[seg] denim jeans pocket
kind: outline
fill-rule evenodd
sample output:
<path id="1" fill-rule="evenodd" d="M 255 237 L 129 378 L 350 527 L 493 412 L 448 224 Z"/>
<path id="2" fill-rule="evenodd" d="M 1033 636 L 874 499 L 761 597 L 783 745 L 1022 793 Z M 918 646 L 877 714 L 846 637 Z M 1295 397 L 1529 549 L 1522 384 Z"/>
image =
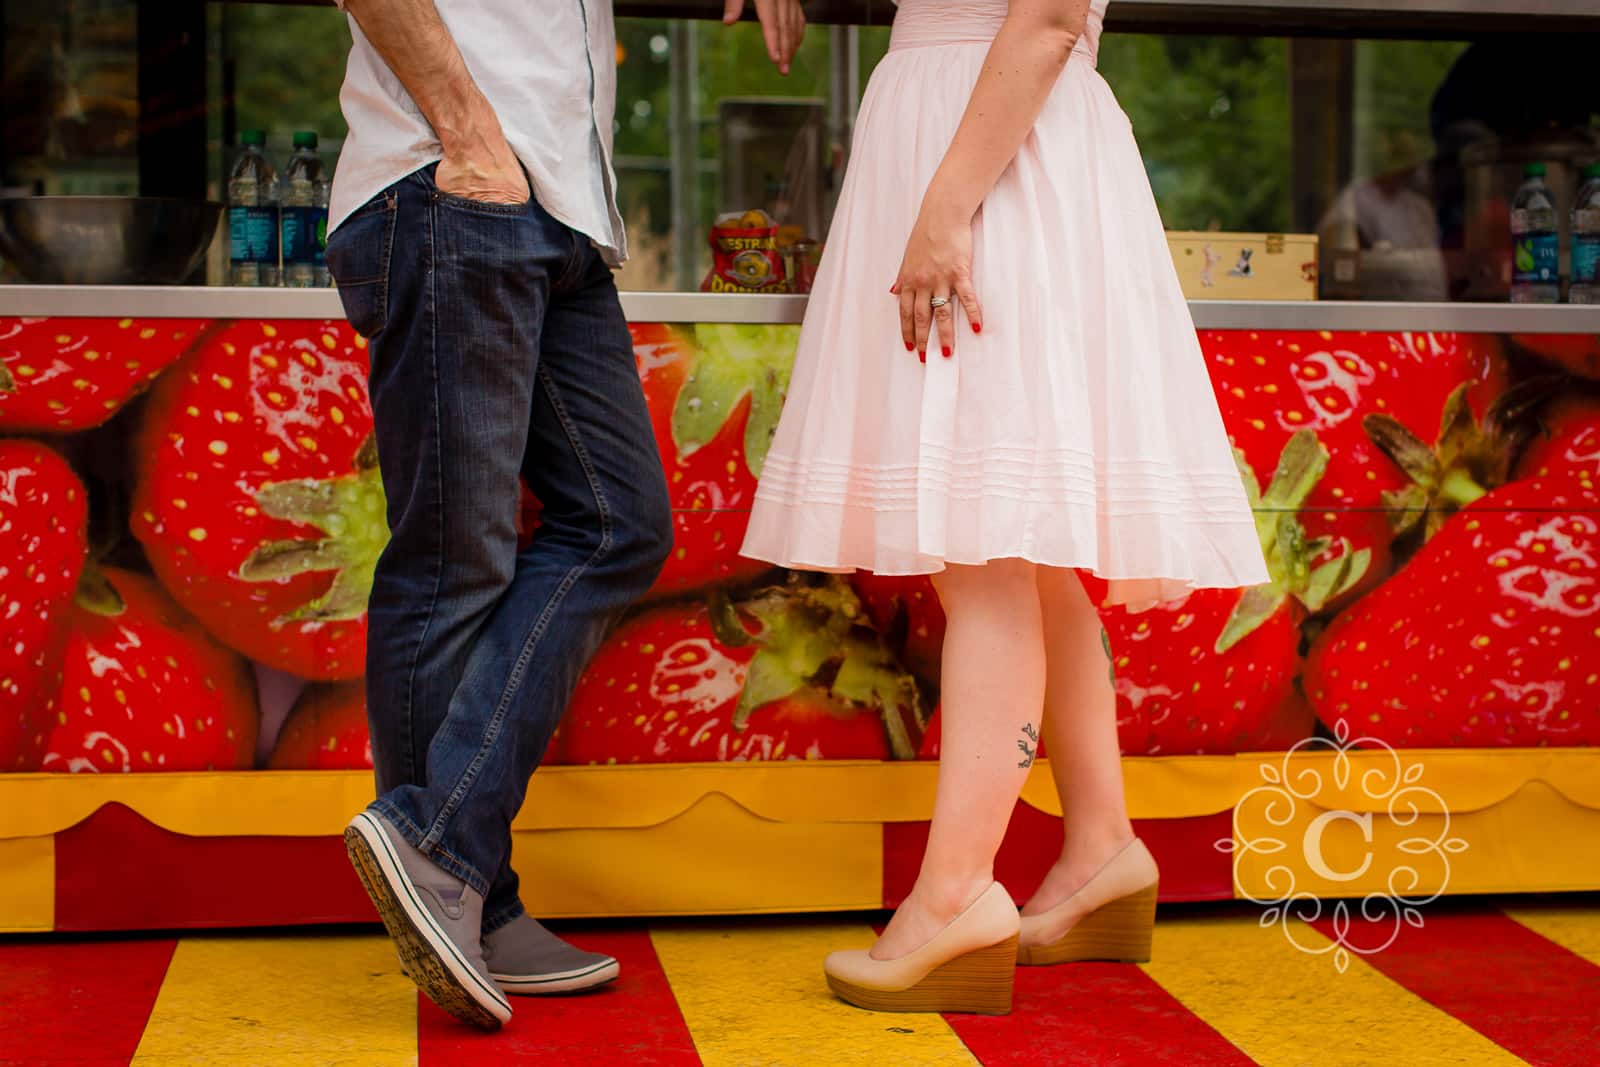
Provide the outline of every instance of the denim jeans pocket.
<path id="1" fill-rule="evenodd" d="M 381 194 L 340 224 L 329 237 L 326 254 L 328 268 L 335 281 L 348 320 L 357 333 L 370 339 L 382 331 L 388 319 L 388 289 L 399 200 L 392 190 Z"/>
<path id="2" fill-rule="evenodd" d="M 531 200 L 514 203 L 507 203 L 478 200 L 445 191 L 439 188 L 436 178 L 437 164 L 431 164 L 416 172 L 436 202 L 456 209 L 488 215 L 515 216 L 523 214 L 529 210 Z"/>

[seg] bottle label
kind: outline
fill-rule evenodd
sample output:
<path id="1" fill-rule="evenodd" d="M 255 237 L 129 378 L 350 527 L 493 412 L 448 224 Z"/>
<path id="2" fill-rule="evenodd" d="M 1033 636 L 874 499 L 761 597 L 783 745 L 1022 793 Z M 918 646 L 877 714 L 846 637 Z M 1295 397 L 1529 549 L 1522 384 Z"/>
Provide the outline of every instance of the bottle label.
<path id="1" fill-rule="evenodd" d="M 299 206 L 285 206 L 282 210 L 282 239 L 284 264 L 309 264 L 319 268 L 325 266 L 325 258 L 328 212 L 327 207 Z"/>
<path id="2" fill-rule="evenodd" d="M 1514 237 L 1513 284 L 1556 284 L 1559 280 L 1559 252 L 1558 235 L 1554 233 L 1526 233 Z"/>
<path id="3" fill-rule="evenodd" d="M 230 258 L 233 262 L 277 266 L 278 254 L 276 212 L 270 207 L 235 206 L 229 209 Z"/>
<path id="4" fill-rule="evenodd" d="M 1572 283 L 1576 285 L 1591 285 L 1600 284 L 1600 234 L 1582 234 L 1574 237 L 1572 245 Z"/>

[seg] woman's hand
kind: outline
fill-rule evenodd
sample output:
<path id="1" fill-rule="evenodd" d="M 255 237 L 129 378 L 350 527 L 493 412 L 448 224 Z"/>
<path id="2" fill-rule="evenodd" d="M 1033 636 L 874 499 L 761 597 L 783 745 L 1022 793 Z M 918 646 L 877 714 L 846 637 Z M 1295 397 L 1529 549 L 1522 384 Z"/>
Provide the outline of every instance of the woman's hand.
<path id="1" fill-rule="evenodd" d="M 755 6 L 769 56 L 783 75 L 789 74 L 791 63 L 803 39 L 806 22 L 801 0 L 755 0 Z M 746 0 L 725 0 L 724 25 L 732 25 L 739 20 L 746 6 Z"/>
<path id="2" fill-rule="evenodd" d="M 982 313 L 971 278 L 972 240 L 971 215 L 959 211 L 932 209 L 926 200 L 909 239 L 900 271 L 891 292 L 899 296 L 902 334 L 908 351 L 916 351 L 924 363 L 932 325 L 936 324 L 943 357 L 950 358 L 954 352 L 956 335 L 954 301 L 960 301 L 973 332 L 981 332 Z"/>

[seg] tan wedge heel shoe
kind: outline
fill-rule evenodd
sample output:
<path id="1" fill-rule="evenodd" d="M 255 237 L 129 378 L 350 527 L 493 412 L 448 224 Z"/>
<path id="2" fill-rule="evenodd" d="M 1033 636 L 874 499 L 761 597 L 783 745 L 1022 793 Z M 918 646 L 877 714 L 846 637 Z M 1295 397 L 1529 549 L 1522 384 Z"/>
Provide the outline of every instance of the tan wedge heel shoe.
<path id="1" fill-rule="evenodd" d="M 1133 840 L 1066 901 L 1045 912 L 1021 918 L 1018 962 L 1024 965 L 1044 965 L 1080 961 L 1148 962 L 1150 957 L 1160 874 L 1154 860 L 1140 840 Z"/>
<path id="2" fill-rule="evenodd" d="M 825 970 L 830 988 L 841 999 L 870 1011 L 1005 1014 L 1011 1011 L 1020 921 L 1014 904 L 1005 889 L 995 882 L 952 922 L 920 948 L 894 960 L 875 960 L 865 949 L 833 953 L 826 959 Z"/>

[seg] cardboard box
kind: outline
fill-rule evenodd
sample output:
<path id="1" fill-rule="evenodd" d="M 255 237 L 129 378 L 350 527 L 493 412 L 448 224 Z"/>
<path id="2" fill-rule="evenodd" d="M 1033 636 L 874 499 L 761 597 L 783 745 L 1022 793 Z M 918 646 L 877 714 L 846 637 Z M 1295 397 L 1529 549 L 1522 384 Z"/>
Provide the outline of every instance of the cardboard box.
<path id="1" fill-rule="evenodd" d="M 1307 301 L 1317 298 L 1317 237 L 1310 234 L 1277 234 L 1168 231 L 1167 238 L 1185 296 L 1190 299 Z"/>

